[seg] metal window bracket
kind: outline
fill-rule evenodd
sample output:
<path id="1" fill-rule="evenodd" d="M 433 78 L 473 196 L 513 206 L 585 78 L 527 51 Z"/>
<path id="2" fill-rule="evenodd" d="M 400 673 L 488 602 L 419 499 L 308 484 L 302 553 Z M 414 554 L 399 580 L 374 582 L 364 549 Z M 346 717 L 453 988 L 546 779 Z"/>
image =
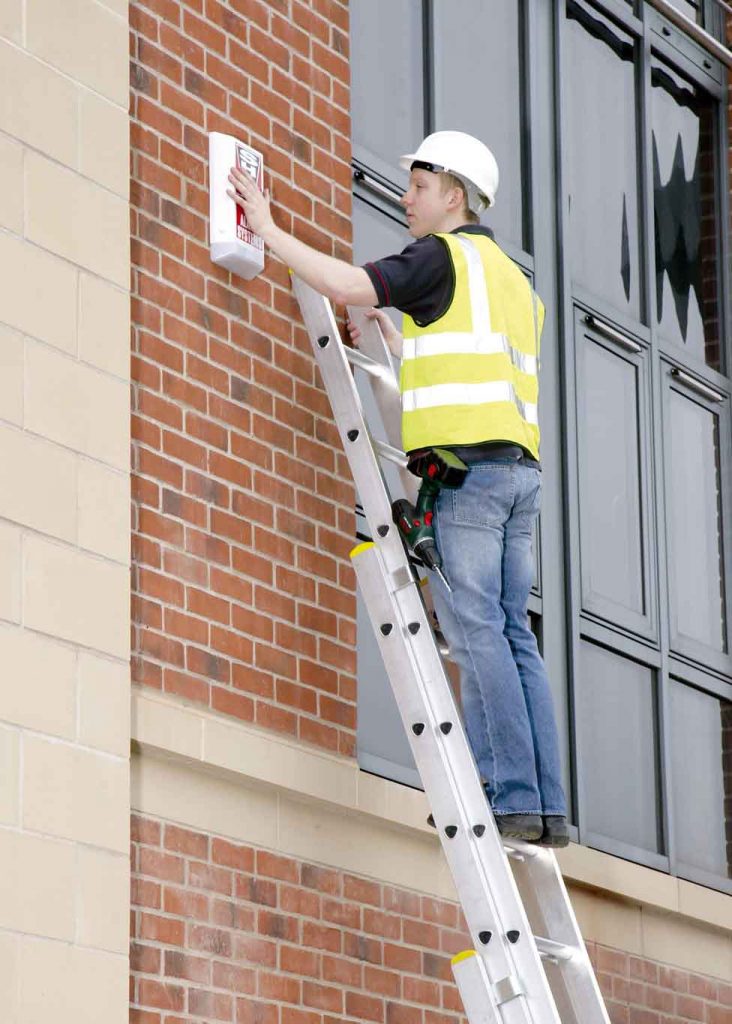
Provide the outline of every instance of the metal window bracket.
<path id="1" fill-rule="evenodd" d="M 654 7 L 671 22 L 688 36 L 700 45 L 717 60 L 732 69 L 732 51 L 708 32 L 684 14 L 668 0 L 649 0 L 650 5 Z"/>
<path id="2" fill-rule="evenodd" d="M 593 314 L 585 314 L 584 321 L 588 326 L 607 338 L 613 341 L 625 350 L 635 354 L 640 354 L 643 350 L 642 346 L 614 328 L 597 319 Z"/>
<path id="3" fill-rule="evenodd" d="M 691 390 L 703 397 L 716 403 L 723 403 L 726 397 L 720 392 L 680 369 L 676 367 L 672 367 L 670 371 L 671 376 Z"/>
<path id="4" fill-rule="evenodd" d="M 353 179 L 364 187 L 388 200 L 393 203 L 399 203 L 402 193 L 392 189 L 384 185 L 376 179 L 367 174 L 360 167 L 353 170 Z"/>

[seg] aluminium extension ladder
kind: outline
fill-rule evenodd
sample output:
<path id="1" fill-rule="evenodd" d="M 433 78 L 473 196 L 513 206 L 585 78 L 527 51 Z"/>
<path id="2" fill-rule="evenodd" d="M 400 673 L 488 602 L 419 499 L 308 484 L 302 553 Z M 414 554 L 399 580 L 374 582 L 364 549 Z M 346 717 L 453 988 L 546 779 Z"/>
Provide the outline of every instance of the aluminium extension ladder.
<path id="1" fill-rule="evenodd" d="M 406 472 L 405 454 L 398 450 L 400 432 L 398 385 L 380 329 L 359 310 L 349 308 L 349 316 L 363 330 L 359 351 L 343 346 L 329 301 L 293 274 L 293 285 L 374 541 L 354 548 L 351 557 L 415 760 L 475 947 L 453 958 L 452 968 L 470 1024 L 609 1024 L 609 1020 L 553 850 L 500 836 L 487 802 L 426 611 L 398 529 L 392 523 L 391 503 L 379 462 L 382 457 L 398 464 L 407 495 L 413 499 L 417 480 Z M 371 439 L 350 365 L 367 373 L 390 443 Z"/>

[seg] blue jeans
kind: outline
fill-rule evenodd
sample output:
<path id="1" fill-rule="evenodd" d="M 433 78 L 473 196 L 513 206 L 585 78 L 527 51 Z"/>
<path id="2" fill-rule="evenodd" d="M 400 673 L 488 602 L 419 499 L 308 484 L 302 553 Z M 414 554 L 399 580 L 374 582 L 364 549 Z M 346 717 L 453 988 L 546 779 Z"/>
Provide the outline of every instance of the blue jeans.
<path id="1" fill-rule="evenodd" d="M 443 560 L 443 570 L 453 590 L 450 594 L 435 573 L 429 577 L 439 622 L 460 671 L 462 708 L 468 738 L 494 814 L 566 815 L 566 804 L 561 782 L 557 732 L 548 677 L 528 620 L 527 603 L 533 581 L 532 528 L 540 509 L 541 471 L 510 459 L 497 458 L 473 464 L 461 490 L 442 490 L 437 501 L 434 520 L 437 545 Z"/>

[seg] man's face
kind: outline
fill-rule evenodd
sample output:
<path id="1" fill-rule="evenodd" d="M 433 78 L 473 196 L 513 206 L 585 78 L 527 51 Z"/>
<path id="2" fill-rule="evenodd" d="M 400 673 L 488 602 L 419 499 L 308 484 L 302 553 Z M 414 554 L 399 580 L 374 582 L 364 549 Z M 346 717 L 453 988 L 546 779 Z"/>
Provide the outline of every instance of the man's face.
<path id="1" fill-rule="evenodd" d="M 400 200 L 406 211 L 410 234 L 416 238 L 420 238 L 432 232 L 440 230 L 443 220 L 451 211 L 451 195 L 456 191 L 450 188 L 443 193 L 439 174 L 422 169 L 415 169 L 410 172 L 409 187 Z"/>

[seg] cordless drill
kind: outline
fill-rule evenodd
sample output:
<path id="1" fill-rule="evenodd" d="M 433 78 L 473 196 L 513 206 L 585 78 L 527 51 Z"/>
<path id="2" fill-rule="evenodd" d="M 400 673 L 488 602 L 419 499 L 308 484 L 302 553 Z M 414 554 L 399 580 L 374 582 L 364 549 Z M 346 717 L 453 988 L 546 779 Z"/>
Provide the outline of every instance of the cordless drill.
<path id="1" fill-rule="evenodd" d="M 468 471 L 467 465 L 448 449 L 430 448 L 414 453 L 408 461 L 407 469 L 422 480 L 415 508 L 406 498 L 393 501 L 392 508 L 393 521 L 397 525 L 407 544 L 429 569 L 435 571 L 450 590 L 449 584 L 441 570 L 442 560 L 435 543 L 433 524 L 434 504 L 442 488 L 457 489 L 462 486 Z"/>

